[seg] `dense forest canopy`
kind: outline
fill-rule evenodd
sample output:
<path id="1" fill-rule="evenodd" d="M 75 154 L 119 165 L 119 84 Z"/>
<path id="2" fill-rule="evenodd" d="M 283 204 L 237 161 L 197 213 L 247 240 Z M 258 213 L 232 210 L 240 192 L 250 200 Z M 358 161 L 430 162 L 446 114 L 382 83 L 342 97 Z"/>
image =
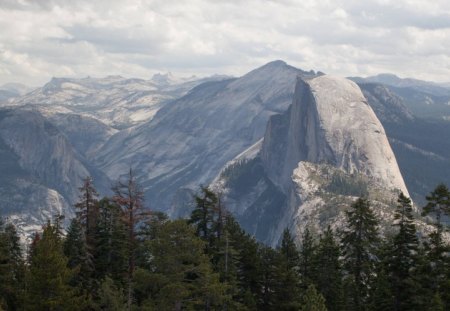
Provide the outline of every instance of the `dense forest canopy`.
<path id="1" fill-rule="evenodd" d="M 433 220 L 434 231 L 426 236 L 417 230 L 411 200 L 401 193 L 398 198 L 392 235 L 381 237 L 379 230 L 379 222 L 372 210 L 370 201 L 363 197 L 357 199 L 346 213 L 346 227 L 338 232 L 326 227 L 320 234 L 305 228 L 300 243 L 296 242 L 289 230 L 285 229 L 278 247 L 274 248 L 261 244 L 243 230 L 227 209 L 220 195 L 203 186 L 194 198 L 195 206 L 189 218 L 172 220 L 162 213 L 153 212 L 146 207 L 139 184 L 130 169 L 127 179 L 116 182 L 113 196 L 100 199 L 89 176 L 80 188 L 80 197 L 76 206 L 76 216 L 64 234 L 60 214 L 56 216 L 35 233 L 25 253 L 15 227 L 5 221 L 0 221 L 0 310 L 334 310 L 450 310 L 450 267 L 449 244 L 445 237 L 446 225 L 441 222 L 442 218 L 450 215 L 450 191 L 445 185 L 439 185 L 427 198 L 422 214 Z"/>

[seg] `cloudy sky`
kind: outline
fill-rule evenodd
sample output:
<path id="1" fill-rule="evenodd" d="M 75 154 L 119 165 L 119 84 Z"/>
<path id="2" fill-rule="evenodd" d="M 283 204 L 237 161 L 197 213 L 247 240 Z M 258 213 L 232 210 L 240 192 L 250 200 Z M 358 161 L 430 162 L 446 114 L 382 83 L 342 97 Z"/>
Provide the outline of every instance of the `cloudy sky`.
<path id="1" fill-rule="evenodd" d="M 238 76 L 271 60 L 280 59 L 305 70 L 312 69 L 343 76 L 354 75 L 365 76 L 389 71 L 399 75 L 443 82 L 450 81 L 450 1 L 446 0 L 270 0 L 140 0 L 0 0 L 0 83 L 19 82 L 35 86 L 45 83 L 53 76 L 78 77 L 120 74 L 129 77 L 149 78 L 153 73 L 170 71 L 179 75 L 229 74 Z"/>

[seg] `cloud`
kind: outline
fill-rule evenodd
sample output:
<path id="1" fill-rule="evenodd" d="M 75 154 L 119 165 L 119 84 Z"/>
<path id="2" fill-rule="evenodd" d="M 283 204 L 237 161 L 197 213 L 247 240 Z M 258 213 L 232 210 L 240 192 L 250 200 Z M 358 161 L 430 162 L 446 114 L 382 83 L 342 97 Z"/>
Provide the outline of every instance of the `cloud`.
<path id="1" fill-rule="evenodd" d="M 181 1 L 159 0 L 122 1 L 116 0 L 39 0 L 1 0 L 0 8 L 0 84 L 13 81 L 36 85 L 44 83 L 54 76 L 100 76 L 112 74 L 147 78 L 157 71 L 170 71 L 182 74 L 205 74 L 222 73 L 238 75 L 274 59 L 282 59 L 305 70 L 313 69 L 344 76 L 353 75 L 368 75 L 384 72 L 393 72 L 400 75 L 439 81 L 449 81 L 450 19 L 450 3 L 446 0 L 427 1 L 423 0 L 333 0 L 241 0 L 219 1 L 199 0 Z"/>

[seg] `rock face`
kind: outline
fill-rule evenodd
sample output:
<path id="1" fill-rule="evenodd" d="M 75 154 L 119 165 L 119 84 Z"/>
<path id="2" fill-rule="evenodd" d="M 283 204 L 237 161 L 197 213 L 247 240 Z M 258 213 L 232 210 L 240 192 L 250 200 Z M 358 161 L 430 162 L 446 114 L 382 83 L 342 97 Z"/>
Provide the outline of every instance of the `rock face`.
<path id="1" fill-rule="evenodd" d="M 61 78 L 54 78 L 42 87 L 16 99 L 10 104 L 16 106 L 31 106 L 47 116 L 51 116 L 56 113 L 63 114 L 77 114 L 85 117 L 94 118 L 114 128 L 122 129 L 149 121 L 163 105 L 170 101 L 180 97 L 196 86 L 204 82 L 222 80 L 224 76 L 216 76 L 207 78 L 186 80 L 181 79 L 160 84 L 159 81 L 138 79 L 129 79 L 119 76 L 109 76 L 104 78 L 95 78 L 89 77 L 81 79 Z"/>
<path id="2" fill-rule="evenodd" d="M 79 79 L 55 78 L 43 87 L 24 94 L 18 90 L 12 98 L 2 101 L 2 90 L 11 92 L 11 87 L 0 87 L 0 106 L 5 107 L 0 110 L 0 214 L 13 218 L 26 229 L 37 228 L 58 210 L 69 216 L 82 178 L 88 174 L 93 176 L 101 195 L 108 195 L 110 184 L 131 167 L 135 168 L 150 208 L 165 211 L 174 217 L 189 214 L 193 193 L 200 184 L 207 185 L 223 172 L 214 184 L 220 189 L 227 189 L 227 205 L 238 217 L 245 228 L 262 240 L 275 244 L 281 231 L 288 225 L 297 233 L 305 223 L 339 223 L 341 212 L 358 194 L 368 194 L 377 204 L 377 210 L 389 211 L 392 189 L 406 190 L 385 135 L 386 131 L 411 196 L 417 203 L 440 182 L 450 183 L 450 122 L 442 120 L 422 120 L 423 113 L 435 107 L 434 115 L 447 116 L 449 96 L 432 95 L 435 90 L 421 84 L 411 87 L 382 85 L 361 80 L 359 85 L 363 93 L 350 81 L 303 71 L 276 60 L 238 78 L 218 76 L 202 79 L 195 78 L 181 79 L 169 75 L 156 75 L 150 80 L 124 78 L 119 76 Z M 386 198 L 377 197 L 378 192 L 387 193 Z M 413 110 L 416 102 L 422 110 Z M 361 181 L 361 187 L 355 184 L 354 180 Z"/>
<path id="3" fill-rule="evenodd" d="M 315 73 L 307 73 L 279 61 L 275 61 L 253 71 L 240 78 L 214 82 L 205 83 L 195 88 L 185 96 L 163 107 L 150 122 L 115 135 L 109 140 L 97 154 L 96 164 L 114 180 L 131 166 L 138 168 L 138 173 L 146 194 L 146 200 L 152 207 L 163 210 L 175 217 L 187 211 L 180 210 L 177 198 L 189 198 L 200 184 L 209 184 L 225 164 L 264 136 L 266 124 L 270 116 L 285 111 L 291 102 L 297 75 L 311 76 Z"/>
<path id="4" fill-rule="evenodd" d="M 355 173 L 360 173 L 382 182 L 388 187 L 400 189 L 406 194 L 408 193 L 394 155 L 390 146 L 383 127 L 368 103 L 358 86 L 352 81 L 342 78 L 331 77 L 326 75 L 309 80 L 298 80 L 292 106 L 289 112 L 288 125 L 277 127 L 274 132 L 285 131 L 273 135 L 270 123 L 268 128 L 262 149 L 261 155 L 263 162 L 268 169 L 268 176 L 284 189 L 291 179 L 292 171 L 300 161 L 330 164 L 350 174 Z M 281 153 L 279 143 L 273 136 L 278 137 L 282 136 L 287 137 Z"/>
<path id="5" fill-rule="evenodd" d="M 336 225 L 342 218 L 342 212 L 356 196 L 367 195 L 375 201 L 380 210 L 390 211 L 387 207 L 399 191 L 408 192 L 383 127 L 358 86 L 350 80 L 323 75 L 310 79 L 298 79 L 292 104 L 286 113 L 274 116 L 269 121 L 259 155 L 250 160 L 242 161 L 239 167 L 233 167 L 224 172 L 216 184 L 225 186 L 230 202 L 246 202 L 232 205 L 232 209 L 245 224 L 251 219 L 265 219 L 274 212 L 274 203 L 280 204 L 276 221 L 264 230 L 256 224 L 246 228 L 268 243 L 276 244 L 284 228 L 288 227 L 295 233 L 300 234 L 306 224 Z M 242 200 L 237 189 L 243 179 L 252 180 L 247 200 Z M 261 197 L 277 197 L 276 201 L 260 200 Z M 386 193 L 386 197 L 377 197 L 380 192 Z M 263 173 L 248 173 L 256 171 L 258 167 Z"/>
<path id="6" fill-rule="evenodd" d="M 105 192 L 110 183 L 108 179 L 99 171 L 88 164 L 86 160 L 72 145 L 64 134 L 37 111 L 17 109 L 0 109 L 0 162 L 2 186 L 0 190 L 0 206 L 2 210 L 2 215 L 21 225 L 20 229 L 25 231 L 37 229 L 56 213 L 64 214 L 68 219 L 73 215 L 72 204 L 78 199 L 78 188 L 81 184 L 84 177 L 89 176 L 93 177 L 99 190 Z"/>

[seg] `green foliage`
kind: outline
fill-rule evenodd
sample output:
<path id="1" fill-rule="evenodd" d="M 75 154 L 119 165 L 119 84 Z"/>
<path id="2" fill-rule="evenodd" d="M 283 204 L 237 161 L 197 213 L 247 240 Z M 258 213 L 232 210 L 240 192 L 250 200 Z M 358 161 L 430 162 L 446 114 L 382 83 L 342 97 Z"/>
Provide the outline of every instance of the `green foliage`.
<path id="1" fill-rule="evenodd" d="M 318 292 L 314 286 L 315 285 L 309 285 L 304 296 L 303 301 L 301 308 L 302 311 L 327 311 L 327 310 L 324 297 Z"/>
<path id="2" fill-rule="evenodd" d="M 316 248 L 316 243 L 311 231 L 309 227 L 306 227 L 302 237 L 301 243 L 301 247 L 299 255 L 299 265 L 302 287 L 306 290 L 311 283 L 313 278 L 315 265 L 314 260 Z"/>
<path id="3" fill-rule="evenodd" d="M 432 299 L 428 308 L 427 311 L 442 311 L 446 310 L 443 302 L 438 292 L 432 297 Z"/>
<path id="4" fill-rule="evenodd" d="M 390 252 L 387 257 L 388 259 L 388 272 L 391 285 L 394 302 L 395 310 L 413 310 L 419 308 L 418 302 L 415 298 L 421 293 L 420 284 L 415 275 L 418 269 L 418 256 L 419 243 L 413 217 L 413 212 L 411 200 L 401 193 L 398 198 L 398 204 L 395 213 L 395 219 L 398 221 L 393 225 L 398 227 L 398 233 L 394 236 Z"/>
<path id="5" fill-rule="evenodd" d="M 317 288 L 325 298 L 327 309 L 331 311 L 343 310 L 343 291 L 342 278 L 343 276 L 341 260 L 340 259 L 341 253 L 339 245 L 334 236 L 334 233 L 329 226 L 320 238 L 313 261 L 314 263 L 314 274 L 313 278 Z"/>
<path id="6" fill-rule="evenodd" d="M 73 273 L 67 266 L 68 261 L 63 252 L 62 242 L 55 226 L 48 224 L 44 229 L 42 236 L 36 246 L 35 252 L 32 256 L 26 282 L 27 286 L 27 292 L 25 310 L 51 310 L 81 310 L 79 302 L 75 296 L 74 289 L 70 287 L 69 283 L 73 276 Z"/>
<path id="7" fill-rule="evenodd" d="M 17 310 L 21 308 L 23 297 L 23 291 L 22 284 L 24 277 L 25 267 L 21 252 L 20 244 L 18 235 L 14 226 L 10 224 L 4 225 L 2 220 L 0 218 L 0 306 L 7 310 Z"/>
<path id="8" fill-rule="evenodd" d="M 108 277 L 106 277 L 101 284 L 99 289 L 98 298 L 98 307 L 100 310 L 111 311 L 121 311 L 126 309 L 126 300 L 123 293 L 116 285 L 112 279 Z"/>
<path id="9" fill-rule="evenodd" d="M 429 194 L 431 195 L 426 196 L 427 203 L 423 210 L 423 215 L 427 215 L 432 214 L 436 219 L 436 226 L 440 232 L 442 230 L 442 226 L 441 222 L 443 215 L 450 215 L 450 192 L 446 185 L 440 184 L 435 188 L 436 189 Z"/>
<path id="10" fill-rule="evenodd" d="M 68 267 L 74 270 L 74 275 L 71 281 L 71 284 L 89 292 L 94 289 L 93 278 L 94 265 L 92 256 L 87 250 L 87 245 L 85 236 L 82 230 L 82 226 L 77 219 L 73 219 L 68 229 L 66 237 L 63 244 L 64 253 L 68 260 Z"/>
<path id="11" fill-rule="evenodd" d="M 444 242 L 442 236 L 445 228 L 442 224 L 442 217 L 450 215 L 450 191 L 444 184 L 440 184 L 426 198 L 427 202 L 426 206 L 423 209 L 423 215 L 432 215 L 436 218 L 435 225 L 436 230 L 429 236 L 429 240 L 425 242 L 426 262 L 427 266 L 425 270 L 427 271 L 430 277 L 430 290 L 435 296 L 438 295 L 439 299 L 445 298 L 444 305 L 450 308 L 450 298 L 448 292 L 450 289 L 450 285 L 448 281 L 450 260 L 448 255 L 450 250 L 449 245 Z"/>
<path id="12" fill-rule="evenodd" d="M 218 198 L 216 194 L 206 187 L 201 187 L 201 194 L 196 196 L 195 197 L 196 206 L 192 212 L 189 222 L 195 226 L 197 236 L 201 237 L 206 242 L 208 247 L 212 247 L 214 240 L 214 226 L 216 219 L 216 207 L 218 202 Z"/>
<path id="13" fill-rule="evenodd" d="M 373 282 L 370 308 L 368 308 L 372 311 L 387 311 L 396 310 L 394 307 L 394 298 L 392 294 L 391 284 L 389 281 L 387 274 L 385 270 L 384 264 L 380 264 L 376 274 L 375 279 Z"/>
<path id="14" fill-rule="evenodd" d="M 368 300 L 371 279 L 374 274 L 376 260 L 375 256 L 379 240 L 377 228 L 378 222 L 370 207 L 369 200 L 360 197 L 352 206 L 350 210 L 346 212 L 347 226 L 342 236 L 342 246 L 344 261 L 344 267 L 346 271 L 347 301 L 349 301 L 349 307 L 353 310 L 364 310 Z"/>
<path id="15" fill-rule="evenodd" d="M 301 295 L 299 267 L 298 268 L 300 256 L 293 238 L 288 229 L 285 229 L 282 237 L 281 246 L 278 251 L 278 261 L 276 267 L 276 279 L 275 296 L 277 308 L 279 310 L 298 310 L 300 306 Z"/>
<path id="16" fill-rule="evenodd" d="M 277 249 L 261 244 L 243 230 L 233 216 L 228 213 L 219 196 L 206 187 L 196 198 L 196 207 L 189 220 L 170 220 L 162 213 L 154 212 L 136 221 L 130 232 L 129 209 L 123 207 L 132 199 L 123 201 L 121 206 L 116 201 L 106 198 L 96 203 L 91 238 L 86 237 L 86 224 L 78 217 L 72 221 L 65 237 L 60 233 L 60 225 L 47 224 L 42 234 L 36 233 L 28 249 L 28 265 L 24 264 L 18 236 L 14 226 L 0 223 L 0 310 L 248 310 L 278 311 L 283 310 L 448 310 L 450 297 L 450 262 L 446 243 L 437 223 L 435 232 L 419 241 L 410 200 L 401 193 L 395 213 L 394 232 L 382 243 L 378 236 L 378 223 L 367 199 L 359 198 L 346 213 L 347 224 L 338 243 L 332 228 L 327 228 L 316 240 L 306 227 L 297 249 L 296 240 L 287 229 L 283 232 L 281 243 Z M 441 186 L 429 196 L 426 212 L 437 217 L 438 209 L 445 215 L 445 192 Z M 130 270 L 130 264 L 135 264 L 137 268 Z M 130 250 L 135 261 L 131 263 Z"/>
<path id="17" fill-rule="evenodd" d="M 368 187 L 367 183 L 363 178 L 356 176 L 352 176 L 352 178 L 347 177 L 344 172 L 335 171 L 333 174 L 330 181 L 326 187 L 325 190 L 332 193 L 349 196 L 356 196 L 360 197 L 368 195 Z"/>
<path id="18" fill-rule="evenodd" d="M 142 270 L 136 273 L 136 287 L 143 304 L 148 304 L 150 300 L 159 310 L 171 310 L 181 308 L 202 308 L 222 305 L 226 299 L 225 288 L 219 281 L 219 277 L 211 269 L 209 258 L 204 253 L 204 242 L 196 236 L 194 229 L 182 220 L 165 222 L 161 227 L 158 238 L 150 241 L 149 246 L 152 254 L 151 265 L 151 274 Z"/>
<path id="19" fill-rule="evenodd" d="M 77 219 L 80 226 L 85 236 L 84 239 L 86 242 L 88 248 L 87 251 L 92 247 L 95 232 L 95 228 L 98 215 L 98 193 L 94 187 L 92 178 L 89 176 L 83 179 L 83 185 L 79 188 L 80 194 L 79 201 L 75 204 Z"/>
<path id="20" fill-rule="evenodd" d="M 94 275 L 97 280 L 103 279 L 107 276 L 111 277 L 117 284 L 125 284 L 125 277 L 127 270 L 127 236 L 126 227 L 122 220 L 122 213 L 120 207 L 109 199 L 105 198 L 99 202 L 99 215 L 96 227 L 95 240 L 95 247 L 93 252 L 94 260 Z"/>

